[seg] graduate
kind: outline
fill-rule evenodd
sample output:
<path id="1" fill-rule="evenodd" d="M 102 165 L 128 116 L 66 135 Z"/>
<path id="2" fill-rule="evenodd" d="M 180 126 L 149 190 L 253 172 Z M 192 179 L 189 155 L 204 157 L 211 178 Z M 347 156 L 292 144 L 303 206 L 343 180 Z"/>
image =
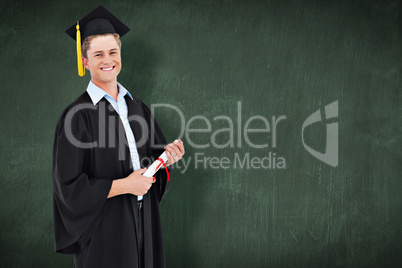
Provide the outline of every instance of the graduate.
<path id="1" fill-rule="evenodd" d="M 101 5 L 68 29 L 66 33 L 76 41 L 79 75 L 83 76 L 86 70 L 90 72 L 91 79 L 85 92 L 81 95 L 64 110 L 57 124 L 54 138 L 52 171 L 55 249 L 58 253 L 74 254 L 74 268 L 165 267 L 165 263 L 159 207 L 159 203 L 168 190 L 170 185 L 167 175 L 168 168 L 158 171 L 152 179 L 143 175 L 146 166 L 152 163 L 165 150 L 168 158 L 166 165 L 170 165 L 181 159 L 185 151 L 181 140 L 168 144 L 161 130 L 147 106 L 117 82 L 117 77 L 122 67 L 120 38 L 129 31 L 128 27 Z"/>

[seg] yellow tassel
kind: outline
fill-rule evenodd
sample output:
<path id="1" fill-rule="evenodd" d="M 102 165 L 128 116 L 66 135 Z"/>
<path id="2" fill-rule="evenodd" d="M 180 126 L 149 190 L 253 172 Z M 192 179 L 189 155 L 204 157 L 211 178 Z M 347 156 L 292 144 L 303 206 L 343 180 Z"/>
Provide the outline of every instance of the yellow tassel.
<path id="1" fill-rule="evenodd" d="M 81 43 L 81 36 L 79 28 L 79 24 L 77 20 L 77 25 L 76 27 L 77 31 L 76 35 L 77 49 L 77 55 L 78 73 L 80 77 L 81 75 L 81 77 L 85 75 L 85 69 L 82 62 L 82 58 Z"/>

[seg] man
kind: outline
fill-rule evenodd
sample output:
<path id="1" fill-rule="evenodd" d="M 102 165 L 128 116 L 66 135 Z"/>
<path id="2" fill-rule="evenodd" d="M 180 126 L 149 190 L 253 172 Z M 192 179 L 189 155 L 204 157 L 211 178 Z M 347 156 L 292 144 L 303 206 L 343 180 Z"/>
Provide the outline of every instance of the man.
<path id="1" fill-rule="evenodd" d="M 53 152 L 53 180 L 55 248 L 57 252 L 75 254 L 74 263 L 75 268 L 158 267 L 165 267 L 159 208 L 159 203 L 170 185 L 164 170 L 157 172 L 154 178 L 142 176 L 145 171 L 144 167 L 152 162 L 165 150 L 168 157 L 167 165 L 171 165 L 182 158 L 185 149 L 181 140 L 166 145 L 166 140 L 149 109 L 139 100 L 131 95 L 116 79 L 121 69 L 121 44 L 119 38 L 130 30 L 104 7 L 100 6 L 94 10 L 66 31 L 72 38 L 77 40 L 78 58 L 81 59 L 80 42 L 82 31 L 82 63 L 92 76 L 86 91 L 64 110 L 56 127 Z"/>

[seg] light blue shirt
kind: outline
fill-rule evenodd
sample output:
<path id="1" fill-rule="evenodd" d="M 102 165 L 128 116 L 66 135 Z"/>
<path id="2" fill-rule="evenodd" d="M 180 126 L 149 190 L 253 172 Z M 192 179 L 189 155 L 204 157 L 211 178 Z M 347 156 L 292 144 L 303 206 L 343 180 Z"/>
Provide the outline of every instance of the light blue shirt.
<path id="1" fill-rule="evenodd" d="M 124 97 L 126 94 L 132 99 L 133 99 L 131 95 L 122 85 L 118 83 L 118 89 L 119 93 L 117 99 L 117 101 L 107 93 L 103 90 L 90 81 L 88 86 L 87 91 L 94 105 L 95 105 L 104 97 L 113 107 L 118 114 L 123 124 L 127 139 L 132 163 L 134 170 L 140 169 L 140 161 L 138 151 L 136 145 L 136 141 L 128 120 L 128 109 L 127 104 Z M 138 200 L 142 200 L 143 196 L 138 196 Z"/>

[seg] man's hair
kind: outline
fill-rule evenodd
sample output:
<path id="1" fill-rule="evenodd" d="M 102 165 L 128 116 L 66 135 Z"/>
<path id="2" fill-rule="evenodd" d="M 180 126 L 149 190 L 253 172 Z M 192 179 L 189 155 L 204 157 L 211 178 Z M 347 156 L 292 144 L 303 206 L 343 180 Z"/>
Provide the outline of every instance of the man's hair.
<path id="1" fill-rule="evenodd" d="M 93 39 L 97 37 L 102 36 L 113 35 L 115 38 L 117 42 L 120 49 L 121 51 L 121 42 L 119 34 L 115 33 L 105 33 L 103 34 L 98 34 L 89 36 L 85 38 L 82 44 L 81 51 L 82 49 L 82 54 L 87 60 L 87 52 L 90 48 L 90 44 Z"/>

